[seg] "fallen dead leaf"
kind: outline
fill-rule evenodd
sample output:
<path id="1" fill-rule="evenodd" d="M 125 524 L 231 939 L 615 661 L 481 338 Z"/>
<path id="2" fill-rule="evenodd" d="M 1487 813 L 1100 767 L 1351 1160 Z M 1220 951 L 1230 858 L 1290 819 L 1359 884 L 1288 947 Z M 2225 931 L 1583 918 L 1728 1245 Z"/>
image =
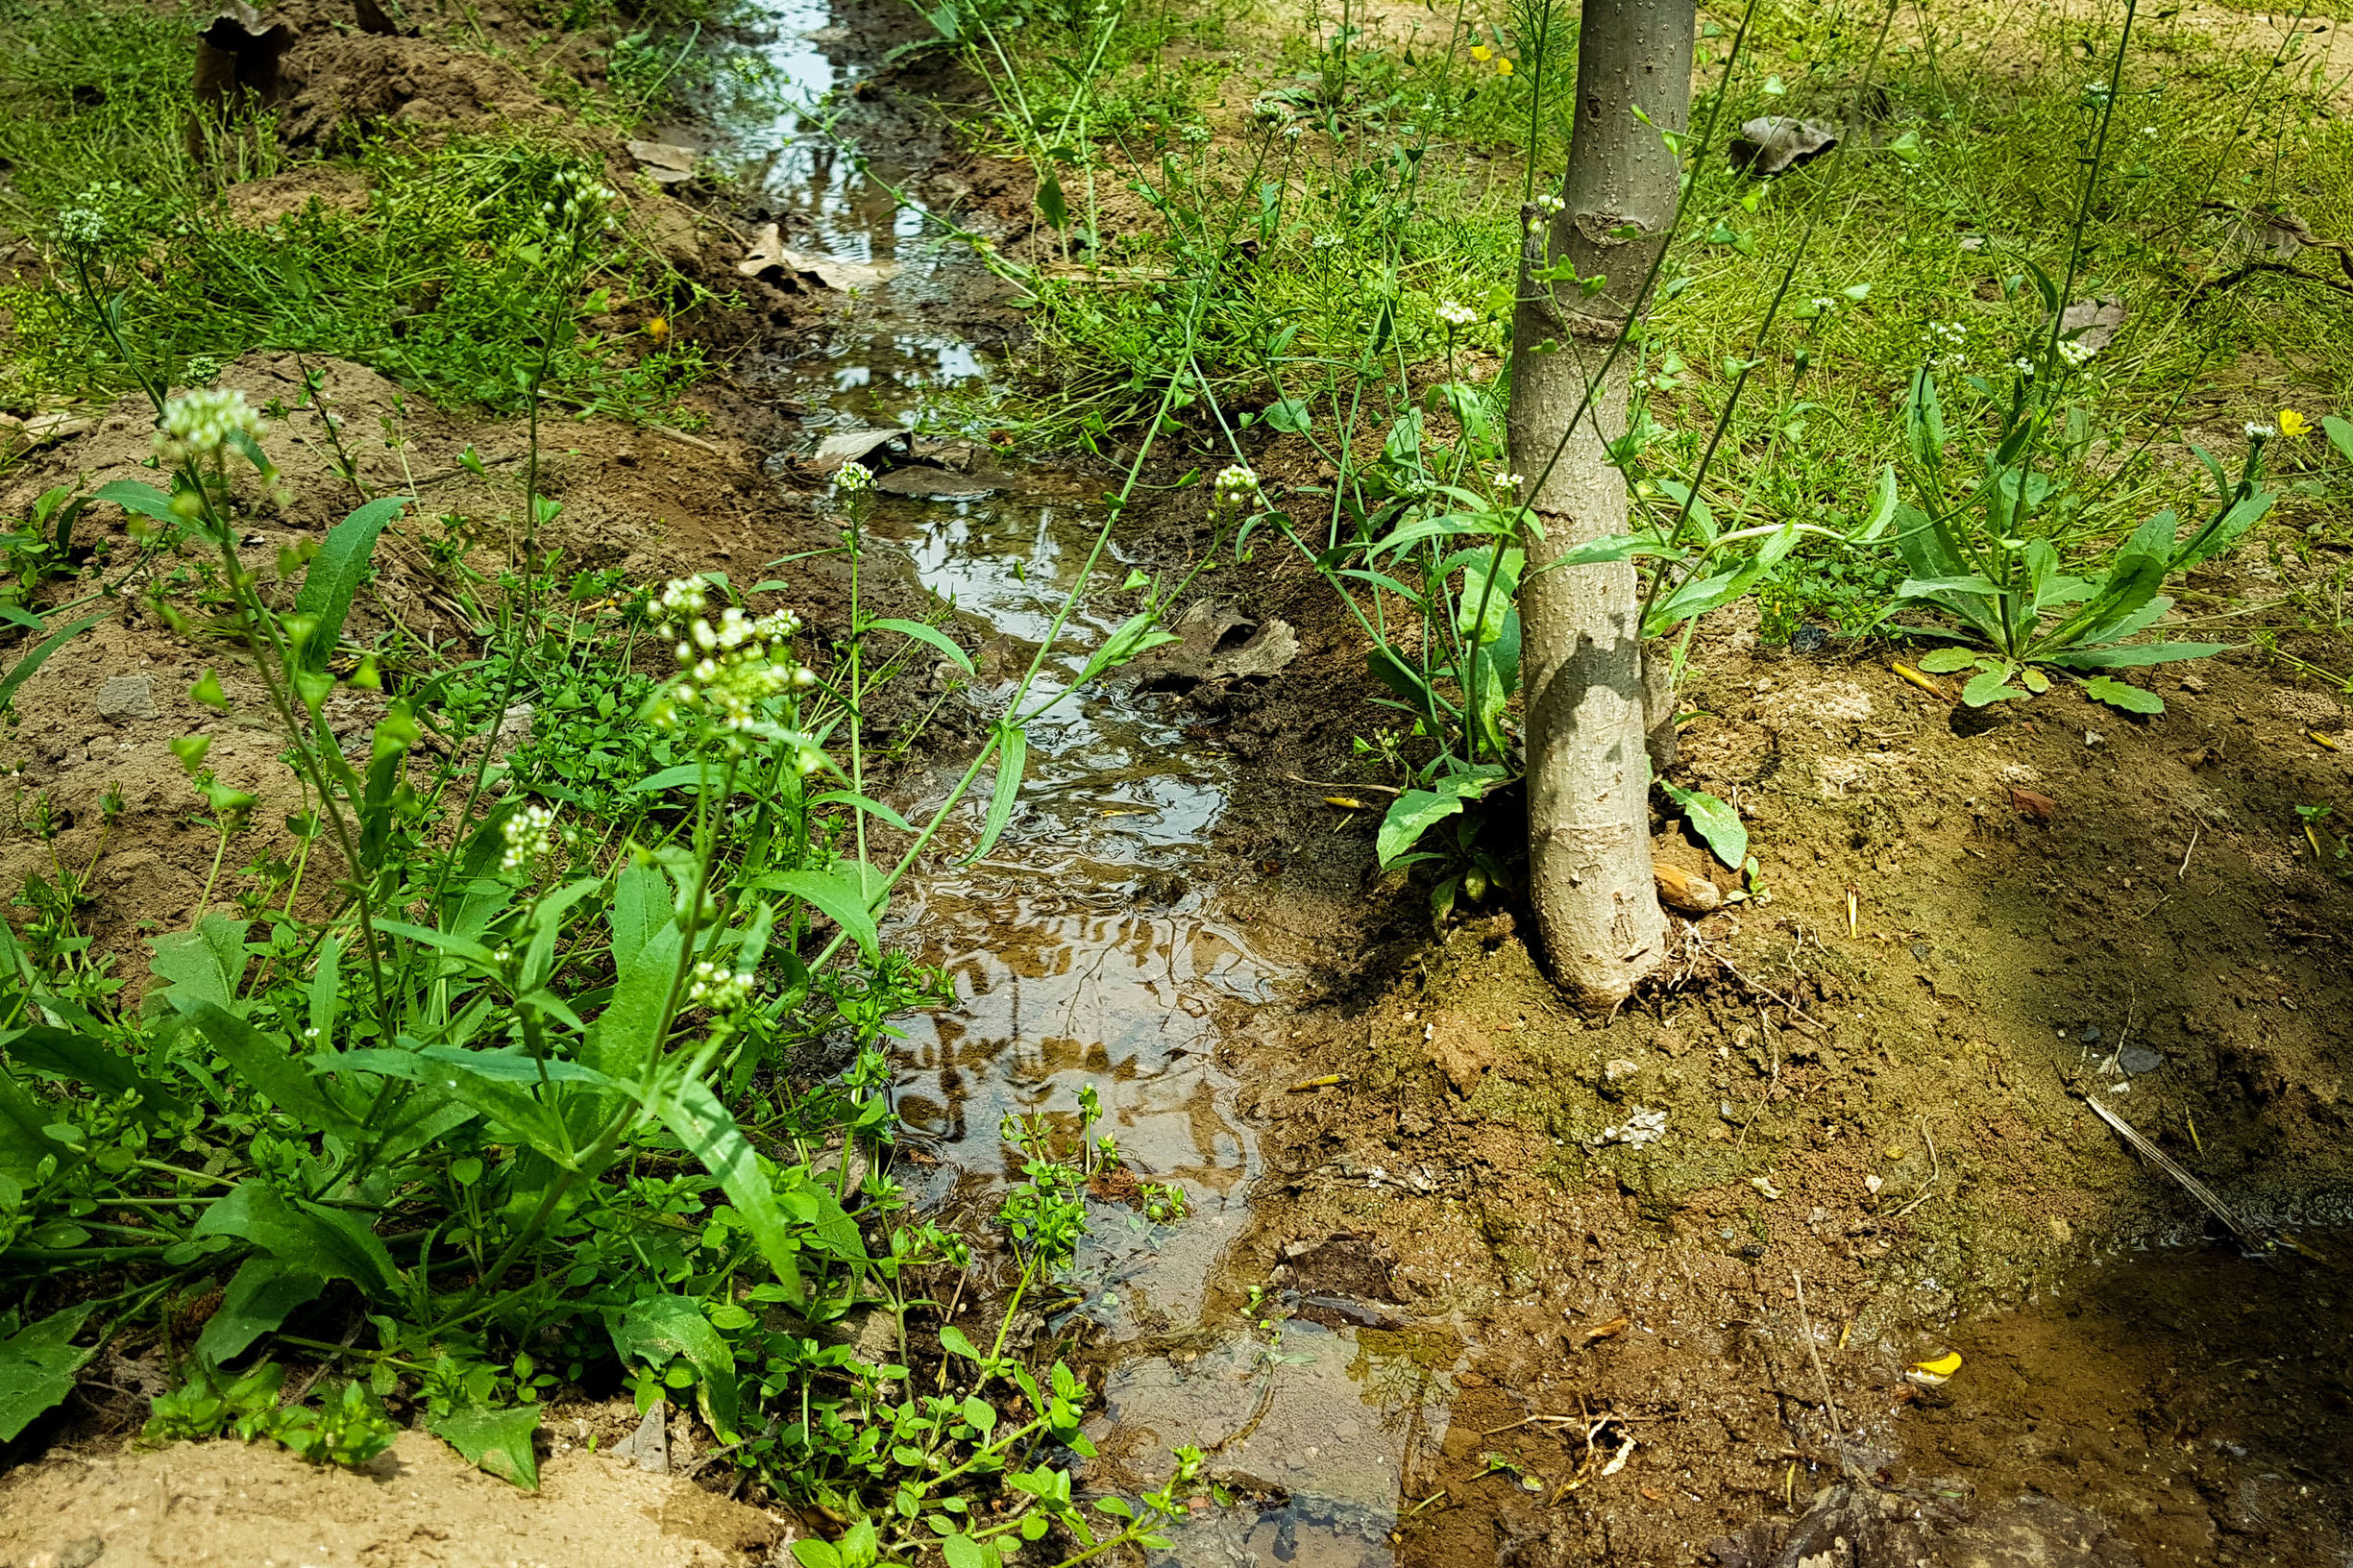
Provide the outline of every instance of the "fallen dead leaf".
<path id="1" fill-rule="evenodd" d="M 875 286 L 898 271 L 896 263 L 851 261 L 793 251 L 784 245 L 778 224 L 769 223 L 756 232 L 750 252 L 737 264 L 738 274 L 782 285 L 810 278 L 831 290 L 844 291 Z"/>
<path id="2" fill-rule="evenodd" d="M 1654 882 L 1660 901 L 1682 912 L 1698 914 L 1710 912 L 1722 907 L 1722 891 L 1710 880 L 1664 862 L 1654 862 Z"/>
<path id="3" fill-rule="evenodd" d="M 1605 1339 L 1613 1338 L 1626 1333 L 1630 1326 L 1630 1316 L 1623 1314 L 1617 1317 L 1586 1328 L 1579 1338 L 1580 1349 L 1588 1346 Z"/>
<path id="4" fill-rule="evenodd" d="M 2012 786 L 2007 788 L 2008 796 L 2012 804 L 2022 815 L 2038 823 L 2047 824 L 2054 819 L 2056 804 L 2052 798 L 2039 793 Z"/>

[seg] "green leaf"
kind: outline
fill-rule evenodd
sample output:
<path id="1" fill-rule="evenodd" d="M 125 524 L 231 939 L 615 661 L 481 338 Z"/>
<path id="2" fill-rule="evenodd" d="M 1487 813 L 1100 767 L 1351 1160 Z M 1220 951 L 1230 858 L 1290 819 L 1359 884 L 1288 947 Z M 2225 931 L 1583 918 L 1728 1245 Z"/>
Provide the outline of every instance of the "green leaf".
<path id="1" fill-rule="evenodd" d="M 43 1130 L 60 1118 L 6 1073 L 0 1071 L 0 1169 L 18 1173 L 29 1179 L 42 1157 L 55 1156 L 63 1164 L 74 1159 L 69 1148 Z"/>
<path id="2" fill-rule="evenodd" d="M 618 1354 L 656 1368 L 665 1367 L 674 1358 L 683 1357 L 698 1372 L 698 1394 L 705 1416 L 723 1438 L 733 1438 L 737 1424 L 737 1386 L 732 1355 L 723 1339 L 703 1315 L 698 1301 L 679 1295 L 657 1295 L 634 1302 L 610 1327 L 612 1341 Z"/>
<path id="3" fill-rule="evenodd" d="M 2074 649 L 2043 656 L 2043 662 L 2072 669 L 2122 668 L 2146 666 L 2210 656 L 2229 650 L 2230 645 L 2159 641 L 2155 643 Z"/>
<path id="4" fill-rule="evenodd" d="M 1918 669 L 1933 674 L 1951 674 L 1973 666 L 1985 656 L 1973 649 L 1964 648 L 1946 648 L 1933 650 L 1918 661 Z"/>
<path id="5" fill-rule="evenodd" d="M 2022 698 L 2025 694 L 2007 684 L 2008 669 L 1998 664 L 1981 671 L 1963 687 L 1962 699 L 1969 706 L 1981 707 L 1996 701 Z"/>
<path id="6" fill-rule="evenodd" d="M 855 943 L 870 964 L 879 961 L 878 932 L 863 888 L 839 871 L 802 870 L 765 873 L 752 883 L 757 888 L 790 894 L 830 917 Z"/>
<path id="7" fill-rule="evenodd" d="M 871 623 L 871 629 L 886 629 L 933 646 L 968 674 L 975 673 L 969 655 L 938 628 L 924 624 L 899 619 L 883 619 Z"/>
<path id="8" fill-rule="evenodd" d="M 803 1537 L 791 1543 L 791 1553 L 795 1560 L 804 1568 L 844 1568 L 843 1560 L 832 1544 L 814 1537 Z"/>
<path id="9" fill-rule="evenodd" d="M 228 1059 L 241 1082 L 266 1095 L 276 1107 L 311 1129 L 354 1138 L 359 1132 L 355 1120 L 331 1100 L 283 1041 L 260 1033 L 246 1021 L 212 1002 L 196 1003 L 191 1017 L 215 1051 Z"/>
<path id="10" fill-rule="evenodd" d="M 289 1266 L 273 1256 L 257 1255 L 246 1260 L 227 1287 L 220 1306 L 207 1322 L 195 1344 L 199 1359 L 217 1366 L 244 1353 L 259 1336 L 279 1329 L 293 1311 L 316 1298 L 328 1282 L 322 1274 Z"/>
<path id="11" fill-rule="evenodd" d="M 993 1430 L 997 1417 L 995 1409 L 986 1402 L 974 1396 L 967 1396 L 963 1406 L 964 1420 L 985 1438 Z"/>
<path id="12" fill-rule="evenodd" d="M 2334 415 L 2325 415 L 2320 422 L 2323 432 L 2329 442 L 2347 462 L 2353 463 L 2353 424 Z"/>
<path id="13" fill-rule="evenodd" d="M 177 1111 L 180 1099 L 157 1080 L 142 1072 L 130 1058 L 94 1038 L 64 1029 L 37 1025 L 0 1037 L 0 1050 L 31 1071 L 82 1083 L 110 1100 L 135 1090 L 139 1095 L 144 1119 Z"/>
<path id="14" fill-rule="evenodd" d="M 662 1044 L 663 1026 L 677 969 L 682 934 L 675 922 L 661 926 L 619 970 L 612 999 L 589 1029 L 579 1047 L 578 1060 L 621 1083 L 637 1083 Z"/>
<path id="15" fill-rule="evenodd" d="M 977 1362 L 985 1363 L 989 1359 L 976 1348 L 963 1332 L 952 1323 L 941 1326 L 938 1336 L 943 1349 L 950 1353 Z"/>
<path id="16" fill-rule="evenodd" d="M 310 565 L 295 601 L 295 614 L 316 616 L 318 627 L 306 648 L 305 663 L 312 669 L 323 668 L 336 643 L 357 589 L 367 576 L 371 554 L 380 532 L 411 502 L 409 497 L 386 497 L 365 503 L 332 527 Z"/>
<path id="17" fill-rule="evenodd" d="M 1068 217 L 1066 199 L 1057 175 L 1049 166 L 1038 183 L 1035 199 L 1038 208 L 1050 228 L 1059 231 L 1066 225 Z"/>
<path id="18" fill-rule="evenodd" d="M 691 1081 L 658 1107 L 661 1118 L 685 1148 L 716 1178 L 750 1232 L 792 1306 L 798 1310 L 806 1306 L 807 1290 L 798 1267 L 799 1244 L 776 1200 L 774 1188 L 735 1117 L 702 1082 Z"/>
<path id="19" fill-rule="evenodd" d="M 181 521 L 171 508 L 170 497 L 154 486 L 135 480 L 124 479 L 110 482 L 93 493 L 93 500 L 108 502 L 168 526 L 176 526 Z"/>
<path id="20" fill-rule="evenodd" d="M 1662 790 L 1683 812 L 1686 819 L 1724 865 L 1737 871 L 1748 855 L 1749 834 L 1737 812 L 1729 804 L 1703 791 L 1684 790 L 1663 779 L 1659 781 Z"/>
<path id="21" fill-rule="evenodd" d="M 2162 713 L 2165 706 L 2162 698 L 2155 693 L 2111 677 L 2102 676 L 2087 681 L 2085 688 L 2087 694 L 2104 703 L 2122 710 L 2144 714 Z"/>
<path id="22" fill-rule="evenodd" d="M 1132 617 L 1113 632 L 1091 654 L 1073 685 L 1084 685 L 1105 671 L 1122 666 L 1151 649 L 1180 640 L 1176 634 L 1157 628 L 1158 611 L 1146 610 Z"/>
<path id="23" fill-rule="evenodd" d="M 1402 793 L 1388 807 L 1377 834 L 1377 855 L 1383 870 L 1387 870 L 1402 856 L 1435 823 L 1463 810 L 1464 800 L 1459 794 L 1409 790 Z"/>
<path id="24" fill-rule="evenodd" d="M 502 1410 L 466 1409 L 430 1422 L 429 1430 L 450 1443 L 466 1460 L 485 1472 L 527 1491 L 537 1491 L 539 1480 L 533 1439 L 541 1419 L 541 1407 L 532 1404 Z"/>
<path id="25" fill-rule="evenodd" d="M 987 1555 L 982 1547 L 968 1535 L 959 1532 L 945 1537 L 940 1543 L 947 1568 L 988 1568 Z"/>
<path id="26" fill-rule="evenodd" d="M 1266 424 L 1280 433 L 1302 433 L 1312 428 L 1312 418 L 1308 404 L 1303 400 L 1286 397 L 1277 401 L 1266 408 L 1263 416 Z"/>
<path id="27" fill-rule="evenodd" d="M 208 1207 L 190 1233 L 195 1236 L 230 1236 L 251 1242 L 290 1267 L 329 1278 L 351 1281 L 373 1297 L 390 1297 L 397 1292 L 401 1280 L 380 1239 L 349 1212 L 289 1201 L 261 1179 L 248 1179 Z"/>
<path id="28" fill-rule="evenodd" d="M 179 1013 L 191 1016 L 199 1004 L 210 1003 L 232 1013 L 242 1011 L 235 998 L 247 962 L 244 944 L 249 923 L 217 913 L 206 915 L 192 930 L 152 938 L 151 972 L 171 983 L 162 994 Z"/>
<path id="29" fill-rule="evenodd" d="M 66 643 L 106 618 L 106 612 L 78 621 L 48 637 L 21 657 L 0 680 L 0 708 L 5 708 L 17 689 L 53 654 Z"/>
<path id="30" fill-rule="evenodd" d="M 990 851 L 1009 821 L 1017 794 L 1026 761 L 1026 733 L 1009 718 L 998 721 L 997 729 L 1000 747 L 993 792 L 980 838 L 965 861 L 967 865 L 977 862 Z"/>
<path id="31" fill-rule="evenodd" d="M 846 790 L 833 790 L 811 796 L 806 803 L 811 807 L 828 804 L 848 804 L 868 815 L 875 817 L 903 831 L 915 831 L 912 825 L 899 814 L 888 806 L 862 794 Z"/>
<path id="32" fill-rule="evenodd" d="M 616 878 L 614 898 L 608 914 L 612 956 L 617 974 L 628 968 L 644 946 L 674 919 L 674 909 L 664 875 L 653 862 L 631 857 L 626 860 Z"/>
<path id="33" fill-rule="evenodd" d="M 74 1388 L 74 1373 L 95 1354 L 95 1347 L 77 1349 L 70 1342 L 93 1308 L 86 1303 L 61 1311 L 27 1327 L 0 1344 L 0 1443 L 13 1440 L 36 1418 L 63 1400 Z"/>

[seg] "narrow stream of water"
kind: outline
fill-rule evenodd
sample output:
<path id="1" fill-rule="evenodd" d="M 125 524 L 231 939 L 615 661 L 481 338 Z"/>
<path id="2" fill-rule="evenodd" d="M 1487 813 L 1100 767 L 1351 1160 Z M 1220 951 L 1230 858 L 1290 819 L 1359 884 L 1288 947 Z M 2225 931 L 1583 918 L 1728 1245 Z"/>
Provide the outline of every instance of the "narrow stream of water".
<path id="1" fill-rule="evenodd" d="M 1294 1321 L 1271 1335 L 1237 1312 L 1207 1311 L 1219 1257 L 1243 1228 L 1260 1154 L 1216 1055 L 1219 1042 L 1279 1017 L 1287 967 L 1224 907 L 1208 834 L 1227 806 L 1235 761 L 1216 742 L 1190 733 L 1162 699 L 1101 682 L 1069 695 L 1029 729 L 1030 764 L 1013 821 L 987 858 L 960 864 L 978 828 L 978 801 L 942 836 L 944 850 L 894 904 L 893 939 L 955 977 L 955 1005 L 902 1020 L 897 1096 L 909 1144 L 939 1160 L 928 1191 L 906 1174 L 923 1203 L 985 1218 L 1017 1165 L 998 1130 L 1009 1114 L 1073 1111 L 1080 1088 L 1094 1088 L 1125 1162 L 1142 1178 L 1182 1184 L 1192 1213 L 1178 1225 L 1150 1225 L 1123 1205 L 1095 1204 L 1075 1276 L 1089 1315 L 1134 1353 L 1115 1365 L 1093 1431 L 1105 1453 L 1099 1483 L 1129 1489 L 1165 1476 L 1173 1445 L 1216 1447 L 1213 1467 L 1268 1507 L 1215 1511 L 1184 1530 L 1169 1561 L 1187 1564 L 1273 1559 L 1346 1568 L 1392 1560 L 1388 1538 L 1410 1449 L 1443 1432 L 1444 1366 L 1423 1339 Z M 755 57 L 773 81 L 767 112 L 711 115 L 796 250 L 891 269 L 870 295 L 843 301 L 821 348 L 784 369 L 784 391 L 804 406 L 811 445 L 831 429 L 921 424 L 944 390 L 975 390 L 992 372 L 987 355 L 932 324 L 977 263 L 959 246 L 946 246 L 792 109 L 851 85 L 858 67 L 824 0 L 777 0 Z M 1079 578 L 1103 517 L 1097 486 L 1017 466 L 993 494 L 950 502 L 877 495 L 870 531 L 901 570 L 980 640 L 985 704 L 998 712 Z M 1134 562 L 1115 537 L 1030 694 L 1031 705 L 1068 690 L 1088 653 L 1133 606 L 1115 589 Z"/>

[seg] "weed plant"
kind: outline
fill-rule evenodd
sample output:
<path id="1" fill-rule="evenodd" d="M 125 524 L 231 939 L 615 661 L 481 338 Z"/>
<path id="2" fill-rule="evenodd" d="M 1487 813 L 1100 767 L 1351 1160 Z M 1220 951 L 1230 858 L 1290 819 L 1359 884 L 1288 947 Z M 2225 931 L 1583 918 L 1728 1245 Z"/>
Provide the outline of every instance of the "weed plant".
<path id="1" fill-rule="evenodd" d="M 851 618 L 827 660 L 812 660 L 785 581 L 558 582 L 530 540 L 561 513 L 524 465 L 519 551 L 502 573 L 460 582 L 491 634 L 476 662 L 387 672 L 371 649 L 344 650 L 344 625 L 380 532 L 414 502 L 398 494 L 365 501 L 308 555 L 281 560 L 291 600 L 267 590 L 237 544 L 244 515 L 286 503 L 263 415 L 230 389 L 176 390 L 137 337 L 140 300 L 173 282 L 118 266 L 110 212 L 95 208 L 66 223 L 78 283 L 57 297 L 155 404 L 157 478 L 44 502 L 31 532 L 61 539 L 65 516 L 119 515 L 147 554 L 209 553 L 215 615 L 243 674 L 199 680 L 195 699 L 278 734 L 291 776 L 294 857 L 243 900 L 157 940 L 139 1000 L 75 922 L 98 863 L 57 866 L 37 922 L 0 929 L 0 1441 L 67 1398 L 98 1343 L 141 1335 L 170 1360 L 183 1385 L 156 1403 L 150 1437 L 269 1436 L 321 1462 L 362 1463 L 391 1442 L 403 1409 L 491 1472 L 532 1485 L 531 1433 L 552 1388 L 618 1380 L 644 1409 L 691 1403 L 742 1468 L 852 1523 L 840 1539 L 795 1544 L 807 1568 L 937 1556 L 968 1568 L 1046 1536 L 1068 1564 L 1141 1543 L 1184 1506 L 1201 1458 L 1181 1454 L 1169 1485 L 1139 1499 L 1073 1497 L 1084 1389 L 1065 1364 L 1008 1354 L 1006 1328 L 1031 1284 L 1067 1266 L 1089 1163 L 1036 1128 L 1009 1128 L 1029 1170 L 1006 1219 L 1022 1278 L 987 1353 L 944 1320 L 937 1361 L 911 1357 L 907 1326 L 969 1262 L 968 1240 L 911 1215 L 891 1169 L 890 1017 L 941 996 L 942 980 L 881 946 L 877 917 L 993 760 L 996 773 L 978 853 L 1006 824 L 1019 782 L 1030 681 L 934 814 L 917 825 L 869 795 L 865 713 L 911 654 L 969 662 L 935 626 L 872 617 L 856 593 L 869 489 L 853 467 L 840 488 Z M 540 260 L 521 291 L 525 319 L 574 320 L 604 266 L 611 196 L 576 165 L 510 170 L 514 208 Z M 261 800 L 215 773 L 205 735 L 173 743 L 222 863 Z M 562 364 L 561 333 L 546 328 L 517 384 L 533 412 Z M 1150 605 L 1092 658 L 1090 678 L 1161 639 Z M 281 1388 L 289 1355 L 340 1373 L 315 1407 Z M 331 698 L 379 713 L 366 745 L 347 749 L 327 724 Z M 854 1318 L 885 1325 L 895 1357 L 865 1360 L 834 1326 Z M 509 752 L 495 736 L 518 706 L 554 716 L 547 733 Z M 192 625 L 169 595 L 154 594 L 159 615 Z"/>

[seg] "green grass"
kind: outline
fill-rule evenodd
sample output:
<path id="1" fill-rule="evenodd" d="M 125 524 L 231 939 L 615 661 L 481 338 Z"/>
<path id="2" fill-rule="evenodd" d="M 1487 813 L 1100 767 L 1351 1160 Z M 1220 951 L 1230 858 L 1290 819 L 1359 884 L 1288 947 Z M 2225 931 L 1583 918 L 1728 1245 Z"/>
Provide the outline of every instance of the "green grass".
<path id="1" fill-rule="evenodd" d="M 104 293 L 120 293 L 129 334 L 178 381 L 197 381 L 250 349 L 296 350 L 361 361 L 441 403 L 515 409 L 546 319 L 548 264 L 531 224 L 555 171 L 582 157 L 559 133 L 501 132 L 414 143 L 381 133 L 350 159 L 295 161 L 280 150 L 266 120 L 221 137 L 228 183 L 186 146 L 191 11 L 157 14 L 39 4 L 0 11 L 0 153 L 12 176 L 0 200 L 0 220 L 49 251 L 59 213 L 99 190 L 121 231 L 94 282 Z M 108 397 L 132 384 L 126 369 L 68 295 L 78 281 L 61 265 L 43 281 L 0 291 L 12 323 L 0 396 L 19 407 L 53 398 Z M 599 332 L 585 327 L 559 347 L 545 392 L 570 408 L 641 418 L 661 415 L 703 371 L 699 349 L 674 335 L 660 344 L 630 328 Z M 599 261 L 605 305 L 634 321 L 698 303 L 699 293 L 650 252 L 621 233 Z M 302 184 L 309 173 L 327 196 L 264 223 L 242 215 L 238 184 L 274 177 Z M 338 200 L 329 185 L 356 177 L 365 200 Z"/>
<path id="2" fill-rule="evenodd" d="M 1869 17 L 1841 26 L 1816 7 L 1766 5 L 1727 89 L 1716 145 L 1699 154 L 1685 221 L 1641 349 L 1653 434 L 1637 475 L 1682 481 L 1695 473 L 1734 379 L 1727 363 L 1757 358 L 1703 485 L 1721 522 L 1849 524 L 1862 513 L 1882 466 L 1901 457 L 1900 398 L 1935 322 L 1958 325 L 1968 361 L 1944 373 L 1961 428 L 1991 429 L 1992 405 L 1960 377 L 2007 378 L 2045 319 L 2031 268 L 2064 277 L 2081 164 L 2114 33 L 1996 39 L 1978 49 L 1898 37 L 1871 72 L 1885 107 L 1846 150 L 1761 186 L 1728 170 L 1721 147 L 1731 127 L 1757 114 L 1816 114 L 1843 124 L 1875 42 Z M 1115 426 L 1140 416 L 1183 343 L 1237 417 L 1285 395 L 1306 399 L 1331 438 L 1377 441 L 1409 387 L 1439 379 L 1450 339 L 1434 313 L 1446 299 L 1485 307 L 1486 319 L 1451 340 L 1456 350 L 1500 348 L 1525 188 L 1557 183 L 1563 129 L 1539 117 L 1529 160 L 1530 72 L 1497 76 L 1494 60 L 1532 54 L 1525 0 L 1509 14 L 1428 17 L 1350 50 L 1344 89 L 1336 59 L 1343 19 L 1317 8 L 1275 18 L 1277 48 L 1228 55 L 1216 143 L 1097 144 L 1073 159 L 1107 185 L 1140 177 L 1153 191 L 1147 215 L 1091 252 L 1074 223 L 1070 248 L 1132 280 L 1037 285 L 1038 364 L 1052 376 L 1038 411 L 1047 427 Z M 2241 425 L 2295 405 L 2314 418 L 2353 403 L 2353 306 L 2328 252 L 2305 252 L 2306 277 L 2240 269 L 2248 212 L 2290 208 L 2322 237 L 2353 232 L 2353 135 L 2325 107 L 2332 86 L 2307 62 L 2222 47 L 2193 30 L 2145 19 L 2135 36 L 2072 294 L 2120 297 L 2128 320 L 2078 387 L 2099 481 L 2073 535 L 2113 536 L 2162 503 L 2193 508 L 2202 478 L 2181 444 L 2188 433 L 2228 459 Z M 1891 555 L 1831 557 L 1810 547 L 1784 563 L 1762 592 L 1772 622 L 1864 623 L 1901 573 Z M 1738 12 L 1704 20 L 1693 125 L 1705 122 Z M 1810 223 L 1813 233 L 1770 342 L 1754 340 L 1764 310 Z M 1177 305 L 1205 275 L 1214 282 L 1199 330 L 1187 339 Z M 2052 62 L 2022 76 L 1996 67 L 2031 55 Z"/>

